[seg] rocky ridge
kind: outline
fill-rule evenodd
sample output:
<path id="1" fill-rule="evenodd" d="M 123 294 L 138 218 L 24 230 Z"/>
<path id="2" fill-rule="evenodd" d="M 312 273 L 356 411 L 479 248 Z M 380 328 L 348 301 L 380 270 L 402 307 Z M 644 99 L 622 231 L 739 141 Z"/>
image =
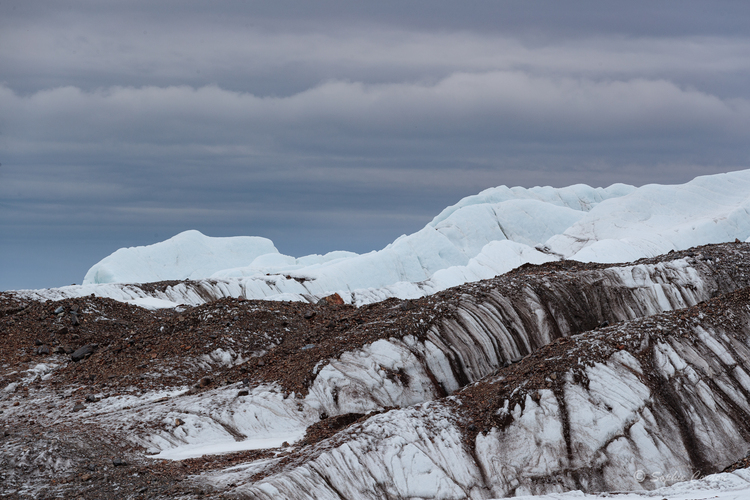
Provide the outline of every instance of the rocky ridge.
<path id="1" fill-rule="evenodd" d="M 410 301 L 390 300 L 355 308 L 332 298 L 319 304 L 254 301 L 225 297 L 198 305 L 151 311 L 105 298 L 83 297 L 44 302 L 14 291 L 0 294 L 0 326 L 3 338 L 1 393 L 3 495 L 40 498 L 79 495 L 84 498 L 193 497 L 200 493 L 264 498 L 272 488 L 290 497 L 361 498 L 364 491 L 374 491 L 372 498 L 405 498 L 426 493 L 424 484 L 438 484 L 444 498 L 486 498 L 561 488 L 593 491 L 648 487 L 627 469 L 645 454 L 632 439 L 614 440 L 639 422 L 662 455 L 690 473 L 720 471 L 744 456 L 748 445 L 747 412 L 738 394 L 747 398 L 747 320 L 750 244 L 726 244 L 700 247 L 626 265 L 584 264 L 566 261 L 521 268 L 501 276 Z M 604 390 L 591 397 L 591 384 L 601 380 L 622 381 L 625 387 L 640 387 L 627 399 L 642 401 L 602 444 L 571 425 L 571 393 L 604 420 L 615 411 Z M 461 466 L 461 473 L 406 477 L 390 486 L 374 479 L 394 473 L 384 465 L 386 457 L 403 459 L 403 453 L 346 455 L 340 450 L 390 449 L 385 443 L 396 434 L 423 451 L 409 458 L 444 473 Z M 534 433 L 519 423 L 542 416 L 561 429 L 559 440 L 534 447 Z M 215 441 L 240 443 L 237 452 L 195 456 L 206 435 Z M 274 440 L 280 435 L 291 436 L 263 449 L 241 449 L 241 443 L 258 436 Z M 501 453 L 520 444 L 529 451 L 525 459 Z M 633 461 L 612 465 L 629 445 Z M 176 283 L 142 285 L 143 291 L 165 289 Z M 653 471 L 660 464 L 643 462 Z M 628 470 L 631 480 L 616 471 Z M 606 450 L 616 442 L 621 450 Z"/>

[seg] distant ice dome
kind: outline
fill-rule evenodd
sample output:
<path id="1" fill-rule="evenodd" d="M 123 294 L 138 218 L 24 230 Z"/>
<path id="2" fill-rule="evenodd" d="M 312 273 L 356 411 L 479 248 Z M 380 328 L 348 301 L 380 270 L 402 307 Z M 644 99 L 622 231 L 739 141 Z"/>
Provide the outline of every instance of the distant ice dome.
<path id="1" fill-rule="evenodd" d="M 188 230 L 162 242 L 147 246 L 122 248 L 102 260 L 90 269 L 83 280 L 83 284 L 102 283 L 141 283 L 168 280 L 193 279 L 204 278 L 224 268 L 245 265 L 262 255 L 279 254 L 272 241 L 266 238 L 249 236 L 218 238 L 208 237 L 195 230 Z"/>
<path id="2" fill-rule="evenodd" d="M 684 185 L 649 185 L 638 188 L 621 184 L 599 189 L 580 184 L 563 188 L 541 187 L 493 187 L 448 207 L 419 232 L 402 236 L 381 250 L 359 255 L 347 251 L 296 258 L 280 254 L 270 240 L 255 237 L 211 238 L 192 230 L 151 246 L 121 249 L 90 268 L 83 284 L 143 282 L 202 278 L 241 279 L 248 294 L 257 287 L 259 299 L 277 294 L 310 294 L 319 296 L 335 292 L 357 292 L 364 302 L 391 296 L 407 298 L 498 275 L 525 263 L 540 263 L 563 258 L 591 262 L 625 262 L 703 244 L 750 238 L 750 170 L 695 178 Z M 270 290 L 266 290 L 269 274 L 276 277 Z"/>

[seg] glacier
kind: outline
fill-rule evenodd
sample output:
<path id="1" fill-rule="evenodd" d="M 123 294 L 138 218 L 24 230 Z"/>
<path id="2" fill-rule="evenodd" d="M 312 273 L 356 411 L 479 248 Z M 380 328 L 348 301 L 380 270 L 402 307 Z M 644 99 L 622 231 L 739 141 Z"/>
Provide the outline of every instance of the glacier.
<path id="1" fill-rule="evenodd" d="M 138 448 L 142 460 L 164 465 L 252 451 L 259 457 L 195 472 L 185 483 L 240 498 L 484 499 L 514 497 L 554 500 L 607 498 L 746 498 L 750 489 L 748 469 L 720 473 L 739 458 L 750 459 L 750 244 L 750 187 L 750 170 L 698 178 L 675 186 L 491 188 L 443 210 L 424 228 L 368 255 L 340 252 L 296 258 L 279 253 L 270 240 L 257 237 L 212 238 L 191 230 L 154 245 L 121 249 L 90 268 L 83 286 L 4 292 L 0 322 L 11 335 L 27 337 L 29 325 L 39 325 L 32 335 L 72 344 L 89 329 L 101 335 L 101 346 L 90 359 L 74 363 L 60 350 L 3 368 L 9 383 L 0 392 L 4 419 L 22 423 L 33 413 L 39 424 L 73 428 L 84 423 L 89 432 Z M 16 471 L 46 467 L 53 458 L 40 444 L 32 454 L 20 433 L 0 456 Z M 89 371 L 106 381 L 80 410 L 68 411 L 59 405 L 58 380 L 74 376 L 67 398 L 86 387 Z M 59 301 L 62 309 L 80 305 L 81 323 L 77 327 L 49 301 Z M 116 363 L 133 363 L 122 383 L 105 373 Z M 249 336 L 268 338 L 263 347 L 242 348 Z M 69 463 L 55 458 L 54 470 L 73 470 Z M 252 329 L 241 324 L 248 317 L 259 318 Z M 201 385 L 204 374 L 216 383 Z"/>
<path id="2" fill-rule="evenodd" d="M 12 420 L 30 411 L 40 413 L 40 422 L 73 427 L 77 422 L 140 447 L 152 461 L 177 461 L 214 454 L 273 447 L 287 454 L 200 473 L 189 481 L 243 498 L 498 498 L 531 493 L 555 498 L 567 491 L 646 491 L 699 474 L 715 473 L 744 454 L 750 444 L 748 393 L 750 386 L 749 308 L 750 245 L 732 243 L 691 249 L 633 263 L 585 265 L 565 262 L 526 268 L 410 302 L 386 301 L 363 307 L 297 304 L 292 307 L 316 311 L 322 328 L 341 339 L 337 351 L 296 370 L 310 370 L 306 391 L 290 392 L 274 363 L 295 362 L 302 352 L 275 347 L 273 356 L 231 348 L 179 354 L 172 363 L 194 365 L 188 380 L 242 366 L 252 375 L 263 360 L 277 379 L 265 382 L 232 380 L 200 391 L 183 384 L 134 394 L 92 394 L 98 401 L 73 414 L 55 405 L 60 393 L 43 391 L 34 380 L 54 381 L 67 366 L 61 356 L 30 366 L 20 382 L 5 391 L 10 398 L 22 384 L 35 392 L 21 407 L 6 407 L 4 417 Z M 185 307 L 178 318 L 149 326 L 165 337 L 177 336 L 198 318 L 230 318 L 278 308 L 278 304 L 224 299 L 195 309 Z M 306 444 L 308 430 L 353 415 L 370 416 L 325 440 Z M 325 324 L 340 313 L 368 315 L 366 323 L 351 322 L 347 330 L 329 330 Z M 380 340 L 356 343 L 362 329 L 384 329 Z M 178 365 L 149 362 L 144 375 L 150 380 L 154 370 L 174 371 Z M 737 491 L 743 471 L 723 477 L 729 492 Z M 109 321 L 128 337 L 135 326 Z M 85 310 L 94 310 L 100 299 L 84 297 Z M 239 339 L 248 332 L 227 327 L 221 330 Z M 679 471 L 679 477 L 657 476 L 660 471 Z M 112 345 L 101 352 L 113 354 L 121 348 Z M 298 317 L 311 330 L 315 320 Z M 649 476 L 639 482 L 638 470 Z M 288 314 L 276 321 L 292 321 Z"/>
<path id="3" fill-rule="evenodd" d="M 183 280 L 202 280 L 209 296 L 241 296 L 251 299 L 312 301 L 337 292 L 346 302 L 360 305 L 394 296 L 403 299 L 420 297 L 464 283 L 495 277 L 526 263 L 538 264 L 563 259 L 591 262 L 628 262 L 702 244 L 748 239 L 750 235 L 750 170 L 700 177 L 681 185 L 648 185 L 638 188 L 617 183 L 605 189 L 579 185 L 562 188 L 542 187 L 528 188 L 493 187 L 445 209 L 420 231 L 399 238 L 381 250 L 359 255 L 342 251 L 297 258 L 280 254 L 269 239 L 257 237 L 210 238 L 196 231 L 183 232 L 166 241 L 149 246 L 120 249 L 93 266 L 85 276 L 82 287 L 46 292 L 51 297 L 61 298 L 93 293 L 152 307 L 201 303 L 197 291 L 173 289 L 160 295 L 140 294 L 122 285 L 137 283 Z"/>
<path id="4" fill-rule="evenodd" d="M 747 452 L 750 436 L 748 427 L 750 379 L 748 294 L 747 288 L 688 309 L 635 320 L 552 342 L 513 367 L 476 380 L 451 396 L 378 414 L 338 435 L 336 439 L 296 452 L 306 457 L 304 462 L 291 461 L 280 470 L 269 466 L 267 477 L 253 481 L 242 471 L 225 471 L 223 480 L 246 484 L 235 489 L 241 497 L 263 499 L 283 497 L 301 499 L 503 498 L 521 495 L 543 495 L 580 489 L 587 492 L 653 489 L 663 481 L 669 484 L 717 472 Z M 479 427 L 467 436 L 467 420 Z"/>

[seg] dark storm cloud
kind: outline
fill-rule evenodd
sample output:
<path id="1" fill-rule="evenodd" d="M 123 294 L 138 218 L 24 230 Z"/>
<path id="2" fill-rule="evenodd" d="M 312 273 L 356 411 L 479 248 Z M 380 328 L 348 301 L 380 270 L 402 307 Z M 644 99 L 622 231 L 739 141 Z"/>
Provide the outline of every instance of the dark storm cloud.
<path id="1" fill-rule="evenodd" d="M 344 248 L 362 252 L 381 247 L 402 233 L 417 230 L 445 206 L 492 185 L 684 182 L 697 175 L 748 167 L 750 126 L 748 7 L 745 2 L 487 2 L 142 2 L 9 2 L 0 5 L 0 228 L 5 236 L 0 243 L 0 288 L 55 285 L 80 279 L 90 265 L 119 246 L 151 243 L 192 227 L 213 235 L 251 234 L 271 237 L 282 251 L 299 254 Z M 37 262 L 41 255 L 60 263 L 57 275 Z"/>

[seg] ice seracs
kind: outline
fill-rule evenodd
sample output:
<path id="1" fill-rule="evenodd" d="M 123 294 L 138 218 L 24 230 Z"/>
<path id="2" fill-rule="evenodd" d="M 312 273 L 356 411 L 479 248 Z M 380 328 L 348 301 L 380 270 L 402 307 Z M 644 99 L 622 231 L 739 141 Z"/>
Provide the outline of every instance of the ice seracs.
<path id="1" fill-rule="evenodd" d="M 750 170 L 695 178 L 687 184 L 669 186 L 647 185 L 637 189 L 624 196 L 602 202 L 561 234 L 551 238 L 547 244 L 551 251 L 572 259 L 587 262 L 629 262 L 642 257 L 649 257 L 702 244 L 732 241 L 736 238 L 744 242 L 750 235 Z"/>
<path id="2" fill-rule="evenodd" d="M 189 230 L 181 233 L 165 241 L 147 246 L 123 248 L 118 250 L 98 263 L 89 270 L 83 280 L 83 284 L 120 282 L 141 283 L 158 281 L 203 278 L 228 267 L 245 265 L 262 255 L 279 253 L 271 241 L 265 238 L 247 236 L 224 238 L 210 238 L 195 230 Z"/>
<path id="3" fill-rule="evenodd" d="M 192 230 L 151 246 L 121 249 L 90 268 L 83 284 L 148 282 L 183 279 L 206 279 L 234 281 L 240 295 L 249 298 L 312 300 L 338 291 L 347 301 L 361 304 L 393 296 L 404 298 L 422 296 L 460 284 L 496 276 L 525 263 L 541 263 L 563 258 L 589 262 L 628 262 L 702 244 L 749 239 L 750 227 L 750 170 L 697 178 L 683 185 L 648 185 L 639 188 L 618 184 L 603 189 L 580 185 L 563 188 L 540 187 L 530 188 L 493 187 L 445 209 L 420 231 L 399 238 L 381 250 L 359 255 L 347 251 L 296 258 L 278 253 L 270 240 L 256 237 L 210 238 Z"/>

